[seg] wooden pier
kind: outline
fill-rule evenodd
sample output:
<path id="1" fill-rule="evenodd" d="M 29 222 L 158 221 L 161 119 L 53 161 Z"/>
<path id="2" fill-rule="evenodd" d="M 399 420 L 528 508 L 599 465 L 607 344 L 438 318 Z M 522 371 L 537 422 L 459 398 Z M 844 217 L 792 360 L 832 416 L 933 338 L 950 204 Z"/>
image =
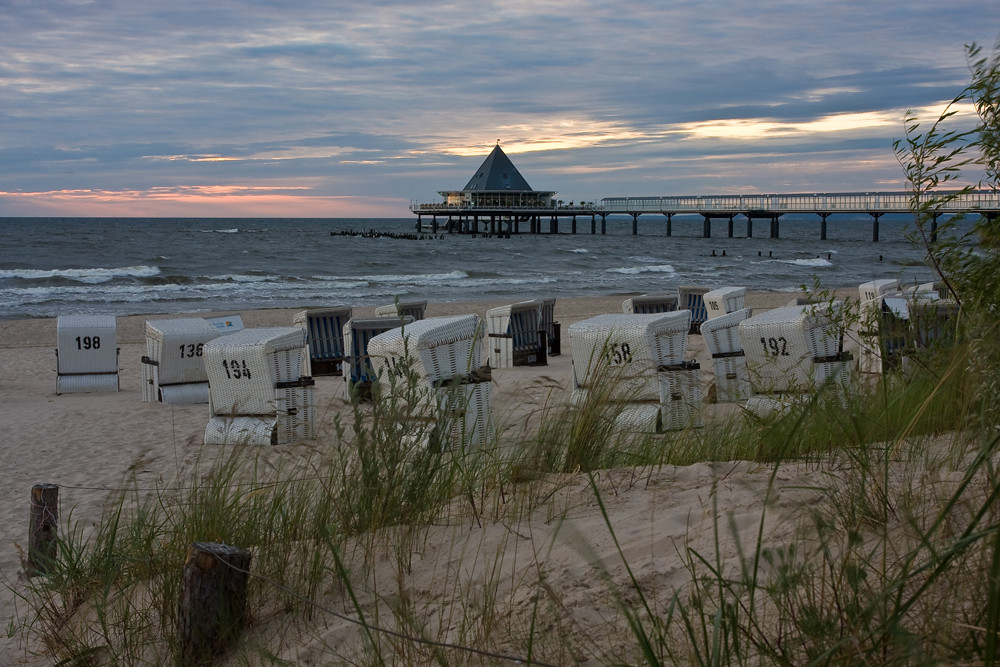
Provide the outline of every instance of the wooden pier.
<path id="1" fill-rule="evenodd" d="M 439 229 L 455 233 L 483 233 L 499 235 L 533 233 L 559 233 L 561 219 L 571 224 L 571 233 L 578 233 L 578 223 L 590 221 L 590 234 L 597 234 L 597 219 L 600 218 L 600 234 L 606 233 L 607 215 L 625 215 L 632 216 L 632 234 L 638 234 L 639 216 L 652 214 L 666 216 L 666 235 L 671 237 L 673 216 L 699 214 L 703 219 L 703 237 L 710 238 L 712 219 L 728 219 L 728 237 L 734 237 L 734 221 L 739 215 L 746 219 L 746 237 L 753 237 L 754 220 L 768 220 L 770 238 L 780 238 L 780 216 L 790 213 L 812 213 L 820 216 L 820 240 L 827 238 L 827 219 L 834 214 L 867 214 L 873 217 L 872 242 L 879 241 L 879 218 L 888 213 L 912 213 L 911 194 L 906 192 L 869 192 L 861 193 L 771 194 L 639 197 L 607 197 L 595 205 L 534 207 L 465 205 L 460 203 L 412 204 L 410 210 L 418 216 L 417 229 L 426 229 L 424 219 L 429 218 L 429 228 L 436 233 Z M 981 215 L 992 218 L 1000 215 L 1000 192 L 977 190 L 948 196 L 935 210 L 932 219 L 932 235 L 936 230 L 938 216 L 964 213 Z"/>

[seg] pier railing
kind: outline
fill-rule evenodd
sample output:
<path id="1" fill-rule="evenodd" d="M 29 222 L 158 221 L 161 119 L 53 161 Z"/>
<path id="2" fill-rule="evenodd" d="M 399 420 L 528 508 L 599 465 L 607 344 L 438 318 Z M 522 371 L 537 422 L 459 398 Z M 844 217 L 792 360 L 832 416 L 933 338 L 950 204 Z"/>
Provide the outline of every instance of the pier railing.
<path id="1" fill-rule="evenodd" d="M 907 213 L 912 211 L 911 192 L 870 192 L 864 193 L 764 194 L 740 195 L 668 196 L 640 197 L 611 197 L 602 199 L 597 211 L 604 214 L 622 213 L 707 214 L 736 214 L 759 213 L 763 214 L 806 213 Z M 943 198 L 936 210 L 943 213 L 972 212 L 1000 212 L 1000 193 L 988 190 L 976 190 L 968 192 L 942 192 Z"/>

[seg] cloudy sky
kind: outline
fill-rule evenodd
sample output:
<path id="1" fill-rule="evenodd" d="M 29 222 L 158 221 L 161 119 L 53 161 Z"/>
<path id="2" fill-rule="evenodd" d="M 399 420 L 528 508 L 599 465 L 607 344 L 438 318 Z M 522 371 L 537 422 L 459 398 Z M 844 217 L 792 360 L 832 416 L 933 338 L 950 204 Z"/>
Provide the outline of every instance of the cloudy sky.
<path id="1" fill-rule="evenodd" d="M 904 185 L 890 144 L 901 135 L 904 111 L 932 112 L 969 82 L 963 45 L 974 41 L 991 48 L 1000 33 L 1000 2 L 955 0 L 520 0 L 478 2 L 409 0 L 170 0 L 0 0 L 0 216 L 159 216 L 408 217 L 411 201 L 437 201 L 439 189 L 461 189 L 498 140 L 533 188 L 556 191 L 565 202 L 631 195 L 898 190 Z"/>

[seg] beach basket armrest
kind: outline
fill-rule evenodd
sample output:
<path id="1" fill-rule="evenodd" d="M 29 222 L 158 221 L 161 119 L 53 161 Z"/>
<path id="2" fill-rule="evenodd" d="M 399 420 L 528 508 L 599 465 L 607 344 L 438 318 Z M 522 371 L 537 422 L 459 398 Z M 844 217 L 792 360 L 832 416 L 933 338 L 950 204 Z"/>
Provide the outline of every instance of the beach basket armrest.
<path id="1" fill-rule="evenodd" d="M 314 386 L 315 382 L 314 378 L 306 375 L 295 380 L 277 382 L 276 388 L 281 389 Z"/>
<path id="2" fill-rule="evenodd" d="M 434 388 L 440 388 L 448 386 L 458 386 L 462 385 L 486 383 L 492 380 L 488 367 L 483 368 L 485 369 L 471 371 L 467 374 L 457 375 L 450 378 L 435 380 L 433 383 Z"/>
<path id="3" fill-rule="evenodd" d="M 142 364 L 153 366 L 160 366 L 159 361 L 151 359 L 149 356 L 143 355 L 140 360 Z"/>
<path id="4" fill-rule="evenodd" d="M 745 356 L 745 352 L 742 350 L 738 350 L 736 351 L 715 353 L 711 355 L 711 358 L 716 359 L 726 358 L 743 357 Z"/>
<path id="5" fill-rule="evenodd" d="M 661 365 L 657 368 L 659 372 L 679 371 L 683 371 L 700 369 L 700 363 L 691 359 L 690 361 L 685 361 L 677 364 Z"/>
<path id="6" fill-rule="evenodd" d="M 853 355 L 849 352 L 841 352 L 833 355 L 813 357 L 812 362 L 818 364 L 853 360 Z"/>

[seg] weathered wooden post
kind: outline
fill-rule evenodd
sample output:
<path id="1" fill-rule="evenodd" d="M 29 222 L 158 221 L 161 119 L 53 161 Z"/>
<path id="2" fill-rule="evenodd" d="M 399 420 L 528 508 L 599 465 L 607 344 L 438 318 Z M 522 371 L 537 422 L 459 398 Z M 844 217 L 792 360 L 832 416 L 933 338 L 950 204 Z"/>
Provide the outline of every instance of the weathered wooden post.
<path id="1" fill-rule="evenodd" d="M 56 542 L 58 515 L 58 484 L 35 484 L 31 490 L 31 498 L 29 528 L 28 575 L 33 576 L 47 574 L 49 565 L 56 559 Z"/>
<path id="2" fill-rule="evenodd" d="M 246 594 L 251 555 L 248 550 L 222 544 L 198 542 L 189 547 L 182 578 L 177 626 L 181 653 L 185 664 L 209 662 L 212 657 L 225 651 L 239 635 L 247 623 Z"/>

